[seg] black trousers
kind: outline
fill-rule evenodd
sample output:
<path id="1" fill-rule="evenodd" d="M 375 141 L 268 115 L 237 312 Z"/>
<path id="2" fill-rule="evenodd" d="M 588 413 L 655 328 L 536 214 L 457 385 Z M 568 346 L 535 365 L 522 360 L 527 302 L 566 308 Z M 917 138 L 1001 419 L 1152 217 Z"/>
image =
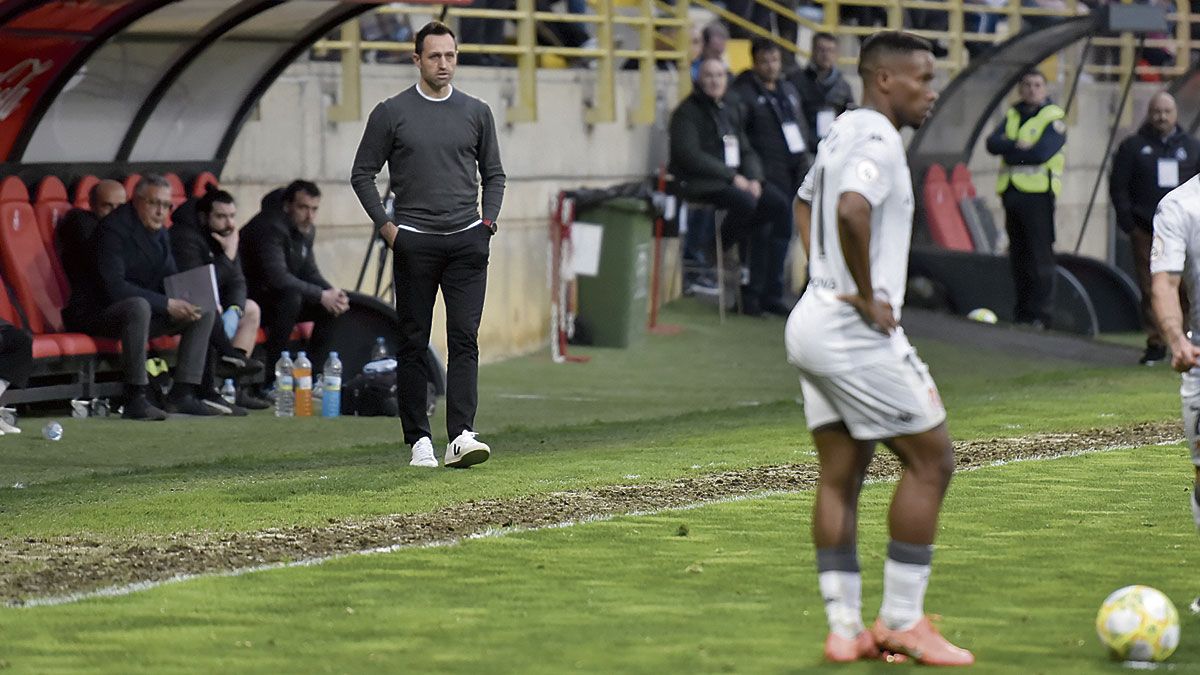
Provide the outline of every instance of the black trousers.
<path id="1" fill-rule="evenodd" d="M 1001 196 L 1006 215 L 1006 228 L 1009 240 L 1009 254 L 1016 297 L 1014 316 L 1016 322 L 1025 323 L 1040 321 L 1047 327 L 1051 326 L 1056 263 L 1054 256 L 1055 227 L 1054 222 L 1055 200 L 1053 193 L 1023 193 L 1011 187 Z"/>
<path id="2" fill-rule="evenodd" d="M 270 386 L 275 380 L 274 367 L 288 343 L 296 324 L 309 321 L 315 322 L 313 342 L 319 342 L 318 336 L 325 328 L 332 316 L 319 302 L 306 301 L 298 291 L 277 293 L 258 294 L 252 297 L 261 309 L 261 324 L 267 336 L 263 346 L 266 357 L 264 373 L 264 386 Z M 321 366 L 314 363 L 314 368 Z"/>
<path id="3" fill-rule="evenodd" d="M 14 387 L 22 387 L 26 383 L 32 367 L 32 338 L 29 333 L 0 319 L 0 379 L 6 380 Z"/>
<path id="4" fill-rule="evenodd" d="M 790 202 L 779 189 L 770 183 L 762 182 L 762 195 L 756 199 L 749 193 L 732 186 L 697 199 L 727 211 L 723 227 L 726 248 L 735 243 L 748 249 L 749 285 L 744 294 L 764 306 L 781 301 L 783 289 L 783 270 L 793 229 Z"/>
<path id="5" fill-rule="evenodd" d="M 111 304 L 96 315 L 82 320 L 68 321 L 68 329 L 93 335 L 120 339 L 122 347 L 122 366 L 125 384 L 144 387 L 149 381 L 146 369 L 147 341 L 150 337 L 179 334 L 181 338 L 173 380 L 186 384 L 200 384 L 206 360 L 208 341 L 216 315 L 206 311 L 199 320 L 185 324 L 175 323 L 167 317 L 154 315 L 149 303 L 141 297 L 131 297 Z"/>
<path id="6" fill-rule="evenodd" d="M 483 226 L 476 226 L 455 234 L 441 235 L 399 230 L 393 248 L 394 287 L 400 328 L 397 375 L 399 405 L 405 443 L 411 445 L 422 437 L 432 437 L 426 412 L 427 388 L 430 378 L 426 353 L 430 338 L 435 300 L 440 287 L 445 305 L 448 352 L 446 407 L 448 437 L 452 440 L 464 431 L 472 430 L 478 403 L 478 332 L 484 304 L 491 232 Z"/>

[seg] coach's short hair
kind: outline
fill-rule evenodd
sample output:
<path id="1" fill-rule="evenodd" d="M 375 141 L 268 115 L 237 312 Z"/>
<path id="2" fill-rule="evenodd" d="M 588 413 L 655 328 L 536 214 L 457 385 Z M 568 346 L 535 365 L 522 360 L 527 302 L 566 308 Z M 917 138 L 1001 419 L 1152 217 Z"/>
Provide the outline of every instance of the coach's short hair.
<path id="1" fill-rule="evenodd" d="M 859 75 L 865 78 L 867 73 L 876 67 L 876 62 L 882 57 L 889 54 L 907 54 L 920 51 L 933 52 L 932 44 L 926 39 L 916 35 L 902 31 L 882 31 L 872 35 L 864 42 L 860 52 L 858 71 Z"/>
<path id="2" fill-rule="evenodd" d="M 229 192 L 215 188 L 210 188 L 197 202 L 196 209 L 197 213 L 207 215 L 211 214 L 214 203 L 231 204 L 236 203 L 233 197 Z"/>
<path id="3" fill-rule="evenodd" d="M 439 21 L 434 20 L 424 25 L 417 33 L 414 40 L 415 44 L 414 49 L 415 53 L 419 55 L 422 54 L 424 41 L 427 36 L 432 35 L 449 35 L 455 42 L 457 47 L 457 39 L 454 33 L 449 26 Z"/>
<path id="4" fill-rule="evenodd" d="M 318 198 L 322 195 L 315 183 L 306 180 L 298 179 L 289 184 L 284 190 L 283 201 L 289 203 L 294 201 L 296 194 L 302 192 L 311 197 Z"/>

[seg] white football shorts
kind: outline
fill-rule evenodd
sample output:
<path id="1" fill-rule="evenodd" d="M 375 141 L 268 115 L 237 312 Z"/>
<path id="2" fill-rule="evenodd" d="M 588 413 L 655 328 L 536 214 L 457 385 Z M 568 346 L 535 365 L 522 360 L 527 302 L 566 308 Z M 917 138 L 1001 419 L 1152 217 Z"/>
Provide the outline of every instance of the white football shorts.
<path id="1" fill-rule="evenodd" d="M 1200 467 L 1200 374 L 1199 369 L 1194 369 L 1182 375 L 1181 392 L 1183 431 L 1190 450 L 1192 461 L 1195 466 Z"/>
<path id="2" fill-rule="evenodd" d="M 910 348 L 900 353 L 893 352 L 886 358 L 848 372 L 833 374 L 818 374 L 801 370 L 801 387 L 807 424 L 810 430 L 841 421 L 845 424 L 854 439 L 866 441 L 882 440 L 921 433 L 933 429 L 945 420 L 946 414 L 935 384 L 925 363 L 919 359 L 914 349 Z"/>

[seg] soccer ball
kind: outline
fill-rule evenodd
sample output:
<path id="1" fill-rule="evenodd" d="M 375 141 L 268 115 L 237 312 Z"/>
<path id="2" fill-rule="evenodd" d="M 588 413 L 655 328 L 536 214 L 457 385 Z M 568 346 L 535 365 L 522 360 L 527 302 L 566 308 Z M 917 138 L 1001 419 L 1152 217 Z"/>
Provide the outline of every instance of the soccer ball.
<path id="1" fill-rule="evenodd" d="M 1179 644 L 1179 621 L 1176 609 L 1166 595 L 1151 587 L 1139 585 L 1130 585 L 1115 591 L 1104 600 L 1096 619 L 1096 629 L 1101 642 L 1106 646 L 1114 659 L 1136 661 L 1157 662 L 1168 659 Z"/>
<path id="2" fill-rule="evenodd" d="M 967 313 L 967 318 L 982 323 L 994 324 L 998 322 L 998 318 L 994 312 L 987 308 L 976 308 Z"/>

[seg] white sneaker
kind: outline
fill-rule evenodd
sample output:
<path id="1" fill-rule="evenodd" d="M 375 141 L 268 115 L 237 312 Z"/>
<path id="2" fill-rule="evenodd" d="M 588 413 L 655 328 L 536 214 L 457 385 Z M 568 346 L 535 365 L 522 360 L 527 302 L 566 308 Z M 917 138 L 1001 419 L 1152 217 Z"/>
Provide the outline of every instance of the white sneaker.
<path id="1" fill-rule="evenodd" d="M 464 468 L 486 461 L 490 456 L 490 447 L 476 439 L 477 433 L 472 431 L 463 431 L 459 436 L 447 445 L 444 461 L 445 467 Z"/>
<path id="2" fill-rule="evenodd" d="M 21 430 L 17 427 L 9 423 L 2 418 L 0 418 L 0 435 L 11 434 L 20 434 Z"/>
<path id="3" fill-rule="evenodd" d="M 412 458 L 410 462 L 411 466 L 436 468 L 438 465 L 435 455 L 431 439 L 428 437 L 421 437 L 412 447 Z"/>

